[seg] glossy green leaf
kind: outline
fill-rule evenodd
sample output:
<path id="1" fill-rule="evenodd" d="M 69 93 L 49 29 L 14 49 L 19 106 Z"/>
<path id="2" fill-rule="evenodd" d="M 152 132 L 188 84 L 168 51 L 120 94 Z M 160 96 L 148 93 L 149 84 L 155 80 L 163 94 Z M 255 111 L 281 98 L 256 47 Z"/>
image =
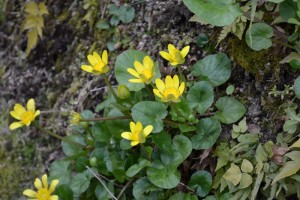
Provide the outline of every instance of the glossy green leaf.
<path id="1" fill-rule="evenodd" d="M 158 199 L 158 191 L 160 191 L 163 189 L 158 188 L 150 182 L 149 181 L 146 177 L 143 177 L 139 179 L 133 184 L 133 192 L 132 192 L 136 200 L 151 200 Z"/>
<path id="2" fill-rule="evenodd" d="M 273 31 L 272 27 L 264 23 L 256 23 L 251 26 L 251 29 L 249 28 L 246 33 L 246 42 L 249 47 L 256 51 L 259 51 L 263 49 L 267 49 L 272 46 L 272 42 L 271 38 L 273 35 Z"/>
<path id="3" fill-rule="evenodd" d="M 188 193 L 179 192 L 175 194 L 170 197 L 169 200 L 198 200 L 198 197 L 195 195 L 193 195 L 189 193 Z"/>
<path id="4" fill-rule="evenodd" d="M 226 89 L 226 94 L 229 95 L 233 94 L 233 93 L 235 89 L 234 85 L 229 85 Z"/>
<path id="5" fill-rule="evenodd" d="M 293 86 L 295 94 L 298 99 L 300 99 L 300 76 L 295 80 L 294 85 L 295 86 Z"/>
<path id="6" fill-rule="evenodd" d="M 59 196 L 59 199 L 62 200 L 69 200 L 74 199 L 73 192 L 69 186 L 70 185 L 64 184 L 63 185 L 59 185 L 59 186 L 55 188 L 55 195 Z M 60 178 L 59 180 L 61 180 Z"/>
<path id="7" fill-rule="evenodd" d="M 153 127 L 153 133 L 157 133 L 163 130 L 163 120 L 167 115 L 167 108 L 163 103 L 151 101 L 142 101 L 133 106 L 132 111 L 132 118 L 133 118 L 135 122 L 140 121 L 143 125 L 144 128 L 148 125 L 152 125 Z"/>
<path id="8" fill-rule="evenodd" d="M 115 76 L 117 80 L 120 85 L 124 84 L 127 86 L 130 91 L 138 91 L 144 88 L 144 83 L 132 83 L 127 80 L 134 78 L 127 70 L 129 68 L 134 68 L 134 61 L 138 61 L 142 63 L 145 56 L 147 56 L 147 53 L 135 50 L 127 50 L 118 56 L 116 61 L 115 64 Z M 160 73 L 159 68 L 156 62 L 154 63 L 155 67 L 155 76 L 156 78 L 160 78 Z M 155 80 L 155 78 L 153 78 L 153 83 Z"/>
<path id="9" fill-rule="evenodd" d="M 242 172 L 247 173 L 251 173 L 253 171 L 253 167 L 252 163 L 248 160 L 247 159 L 243 159 L 241 166 L 241 168 Z"/>
<path id="10" fill-rule="evenodd" d="M 242 173 L 240 182 L 239 187 L 239 189 L 243 189 L 248 187 L 252 184 L 253 180 L 251 176 L 249 174 L 243 173 Z"/>
<path id="11" fill-rule="evenodd" d="M 279 12 L 281 17 L 282 17 L 287 23 L 290 18 L 297 18 L 297 2 L 292 0 L 284 0 L 283 2 L 279 4 Z"/>
<path id="12" fill-rule="evenodd" d="M 235 186 L 240 182 L 242 174 L 240 168 L 236 165 L 233 163 L 231 163 L 231 167 L 227 170 L 223 176 L 223 178 L 227 180 L 228 181 L 229 181 Z"/>
<path id="13" fill-rule="evenodd" d="M 212 185 L 212 178 L 210 173 L 206 171 L 202 170 L 203 171 L 198 171 L 192 175 L 192 176 L 188 184 L 188 186 L 195 190 L 196 191 L 198 196 L 203 197 L 204 197 L 210 192 Z"/>
<path id="14" fill-rule="evenodd" d="M 92 133 L 96 141 L 103 142 L 109 142 L 111 135 L 109 131 L 109 128 L 105 122 L 97 122 L 93 124 L 92 129 Z"/>
<path id="15" fill-rule="evenodd" d="M 246 110 L 245 106 L 237 100 L 231 97 L 222 97 L 216 102 L 216 106 L 218 109 L 215 116 L 220 122 L 227 124 L 233 123 L 237 121 L 245 114 Z"/>
<path id="16" fill-rule="evenodd" d="M 131 177 L 135 176 L 138 173 L 144 168 L 150 164 L 150 162 L 148 160 L 142 159 L 139 161 L 140 162 L 136 164 L 131 166 L 126 172 L 126 176 Z"/>
<path id="17" fill-rule="evenodd" d="M 192 71 L 192 75 L 196 76 L 200 76 L 201 80 L 207 81 L 214 86 L 218 86 L 224 83 L 230 78 L 231 72 L 231 64 L 229 59 L 226 55 L 222 53 L 221 53 L 216 54 L 207 56 L 201 60 L 196 62 L 193 66 Z"/>
<path id="18" fill-rule="evenodd" d="M 286 162 L 282 168 L 281 169 L 281 170 L 273 180 L 272 183 L 273 184 L 282 179 L 293 175 L 297 173 L 300 169 L 300 162 L 299 160 L 297 161 L 290 161 Z"/>
<path id="19" fill-rule="evenodd" d="M 208 108 L 212 105 L 214 99 L 214 95 L 213 88 L 209 83 L 205 81 L 200 81 L 202 82 L 198 82 L 192 86 L 188 92 L 187 98 L 189 105 L 191 108 L 192 109 L 196 108 L 197 112 L 201 113 L 199 114 L 204 114 Z"/>
<path id="20" fill-rule="evenodd" d="M 198 149 L 196 150 L 203 149 L 207 149 L 213 146 L 214 144 L 217 140 L 221 132 L 221 126 L 220 122 L 216 119 L 210 118 L 203 118 L 205 119 L 201 119 L 196 125 L 196 130 L 197 134 L 192 137 L 191 142 L 192 140 L 193 149 Z"/>
<path id="21" fill-rule="evenodd" d="M 152 183 L 158 187 L 162 188 L 167 189 L 175 188 L 178 184 L 180 180 L 180 174 L 177 170 L 177 167 L 163 165 L 160 161 L 154 161 L 147 169 L 147 176 L 151 183 Z"/>
<path id="22" fill-rule="evenodd" d="M 173 149 L 173 145 L 171 135 L 169 133 L 162 131 L 164 132 L 161 132 L 157 134 L 153 134 L 152 136 L 153 142 L 158 146 L 156 147 L 162 151 L 172 153 Z"/>
<path id="23" fill-rule="evenodd" d="M 70 187 L 74 193 L 75 196 L 79 196 L 81 194 L 86 191 L 90 184 L 90 181 L 93 176 L 93 175 L 87 168 L 87 170 L 81 173 L 79 173 L 73 176 L 71 180 Z"/>
<path id="24" fill-rule="evenodd" d="M 95 191 L 95 195 L 97 199 L 98 200 L 111 200 L 112 198 L 112 197 L 104 187 L 103 185 L 99 183 L 96 188 Z M 106 186 L 113 195 L 114 193 L 114 181 L 110 181 L 105 183 Z"/>
<path id="25" fill-rule="evenodd" d="M 132 22 L 135 16 L 135 9 L 131 6 L 127 4 L 128 5 L 122 5 L 119 9 L 118 16 L 119 16 L 121 21 L 126 24 Z"/>
<path id="26" fill-rule="evenodd" d="M 57 160 L 52 163 L 51 162 L 50 169 L 50 174 L 49 179 L 52 180 L 57 179 L 59 180 L 59 184 L 62 185 L 64 184 L 69 185 L 71 178 L 71 171 L 69 168 L 69 167 L 71 163 L 70 161 L 62 160 Z"/>
<path id="27" fill-rule="evenodd" d="M 77 154 L 81 152 L 82 151 L 81 147 L 80 147 L 74 143 L 66 142 L 66 140 L 75 142 L 80 144 L 82 145 L 86 145 L 83 136 L 78 134 L 72 134 L 74 135 L 70 135 L 63 138 L 65 138 L 65 141 L 62 141 L 61 143 L 63 151 L 67 156 L 72 156 Z"/>
<path id="28" fill-rule="evenodd" d="M 205 21 L 206 22 L 211 24 L 215 26 L 224 26 L 229 25 L 234 22 L 236 18 L 242 14 L 238 4 L 232 2 L 234 1 L 230 0 L 212 0 L 208 1 L 202 0 L 183 0 L 184 4 L 195 14 Z"/>

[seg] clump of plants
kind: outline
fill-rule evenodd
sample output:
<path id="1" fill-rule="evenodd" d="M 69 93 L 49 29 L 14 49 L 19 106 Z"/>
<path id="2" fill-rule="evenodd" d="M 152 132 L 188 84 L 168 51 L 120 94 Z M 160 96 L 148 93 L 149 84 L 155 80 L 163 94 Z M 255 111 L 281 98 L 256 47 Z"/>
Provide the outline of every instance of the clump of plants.
<path id="1" fill-rule="evenodd" d="M 11 130 L 25 126 L 34 125 L 44 132 L 62 140 L 61 145 L 66 158 L 51 163 L 49 176 L 43 175 L 42 180 L 36 179 L 35 184 L 37 192 L 30 189 L 24 191 L 24 195 L 33 198 L 41 199 L 43 195 L 53 199 L 72 199 L 77 198 L 94 199 L 194 199 L 206 197 L 210 192 L 213 183 L 210 171 L 202 170 L 185 170 L 188 163 L 192 162 L 191 153 L 197 151 L 211 148 L 216 142 L 221 132 L 221 124 L 230 124 L 239 120 L 246 112 L 245 106 L 233 97 L 225 95 L 217 98 L 214 93 L 214 88 L 223 84 L 231 77 L 231 63 L 227 56 L 222 53 L 207 56 L 188 68 L 188 74 L 183 74 L 181 66 L 185 63 L 190 47 L 186 46 L 180 50 L 170 43 L 167 51 L 161 51 L 160 55 L 173 67 L 174 75 L 161 76 L 159 64 L 144 52 L 133 50 L 127 50 L 118 56 L 114 66 L 115 76 L 118 83 L 117 89 L 112 85 L 107 75 L 111 70 L 108 53 L 105 49 L 100 56 L 96 51 L 87 56 L 88 64 L 82 64 L 81 69 L 93 76 L 101 76 L 109 88 L 109 92 L 106 100 L 98 104 L 97 109 L 101 115 L 88 110 L 78 113 L 73 111 L 70 115 L 71 133 L 63 137 L 43 128 L 35 120 L 41 113 L 35 106 L 34 100 L 30 99 L 25 107 L 18 103 L 10 113 L 17 121 L 10 125 Z M 190 75 L 194 76 L 193 80 L 187 80 Z"/>

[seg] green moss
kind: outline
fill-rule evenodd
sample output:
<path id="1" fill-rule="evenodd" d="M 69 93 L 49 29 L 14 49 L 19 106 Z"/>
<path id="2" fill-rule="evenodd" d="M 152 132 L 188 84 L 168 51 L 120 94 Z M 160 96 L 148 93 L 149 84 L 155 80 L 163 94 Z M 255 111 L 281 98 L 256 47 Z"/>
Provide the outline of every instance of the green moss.
<path id="1" fill-rule="evenodd" d="M 261 82 L 264 75 L 269 74 L 274 78 L 276 78 L 272 80 L 279 80 L 280 70 L 280 66 L 279 62 L 284 57 L 278 56 L 275 48 L 270 48 L 266 50 L 256 51 L 252 50 L 251 48 L 247 46 L 246 42 L 244 40 L 240 40 L 236 37 L 232 37 L 234 38 L 229 38 L 228 42 L 227 51 L 230 56 L 236 63 L 247 71 L 255 75 L 257 81 Z"/>

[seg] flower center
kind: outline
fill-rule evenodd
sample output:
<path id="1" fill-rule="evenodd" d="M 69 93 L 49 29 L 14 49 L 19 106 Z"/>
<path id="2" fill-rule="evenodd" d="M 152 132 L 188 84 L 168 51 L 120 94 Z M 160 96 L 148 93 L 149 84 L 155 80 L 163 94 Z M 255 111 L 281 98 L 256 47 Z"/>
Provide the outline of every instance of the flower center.
<path id="1" fill-rule="evenodd" d="M 150 70 L 144 70 L 140 75 L 139 73 L 140 78 L 145 82 L 152 78 L 153 76 L 152 71 Z"/>
<path id="2" fill-rule="evenodd" d="M 144 138 L 142 133 L 140 131 L 136 131 L 134 132 L 133 132 L 132 136 L 132 140 L 135 141 L 139 141 L 140 143 L 144 143 L 145 142 L 145 138 Z"/>
<path id="3" fill-rule="evenodd" d="M 98 63 L 93 67 L 93 71 L 102 72 L 103 67 L 104 67 L 102 63 L 100 62 Z"/>
<path id="4" fill-rule="evenodd" d="M 30 111 L 27 111 L 21 115 L 21 120 L 23 124 L 27 124 L 34 120 L 34 112 Z"/>
<path id="5" fill-rule="evenodd" d="M 174 55 L 174 59 L 177 63 L 181 64 L 185 61 L 184 60 L 181 55 L 179 50 L 178 49 Z"/>
<path id="6" fill-rule="evenodd" d="M 37 196 L 37 200 L 50 200 L 51 198 L 50 199 L 50 194 L 48 190 L 45 188 L 41 189 L 39 189 L 38 192 Z"/>
<path id="7" fill-rule="evenodd" d="M 178 90 L 175 88 L 168 88 L 164 91 L 163 95 L 169 100 L 177 100 L 179 95 L 178 94 Z"/>

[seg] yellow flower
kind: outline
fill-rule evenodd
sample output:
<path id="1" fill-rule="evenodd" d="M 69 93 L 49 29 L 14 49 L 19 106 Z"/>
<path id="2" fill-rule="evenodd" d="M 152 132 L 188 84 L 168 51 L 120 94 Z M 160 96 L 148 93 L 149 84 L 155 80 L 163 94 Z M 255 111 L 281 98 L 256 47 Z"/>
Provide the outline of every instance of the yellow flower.
<path id="1" fill-rule="evenodd" d="M 70 115 L 69 120 L 70 125 L 77 125 L 79 123 L 81 118 L 80 114 L 74 111 L 72 111 Z"/>
<path id="2" fill-rule="evenodd" d="M 177 75 L 174 76 L 172 80 L 172 76 L 168 75 L 165 80 L 165 83 L 160 79 L 157 78 L 155 81 L 157 89 L 153 89 L 154 94 L 160 98 L 164 102 L 172 101 L 173 102 L 179 102 L 180 100 L 179 98 L 182 94 L 185 88 L 185 84 L 186 83 L 182 82 L 179 87 L 179 79 Z"/>
<path id="3" fill-rule="evenodd" d="M 51 195 L 54 191 L 56 186 L 59 182 L 60 181 L 56 179 L 52 181 L 49 188 L 48 187 L 48 183 L 47 176 L 45 173 L 42 177 L 42 181 L 38 178 L 36 178 L 34 184 L 37 189 L 37 192 L 34 191 L 30 189 L 27 189 L 23 191 L 23 194 L 29 197 L 30 199 L 27 200 L 57 200 L 59 199 L 57 195 Z"/>
<path id="4" fill-rule="evenodd" d="M 93 55 L 88 55 L 87 58 L 90 64 L 91 65 L 83 65 L 82 64 L 81 69 L 87 72 L 92 73 L 96 75 L 102 74 L 108 72 L 109 68 L 107 64 L 108 64 L 108 54 L 106 50 L 104 50 L 102 54 L 102 58 L 100 57 L 98 53 L 94 52 L 93 51 Z"/>
<path id="5" fill-rule="evenodd" d="M 151 125 L 146 126 L 143 130 L 143 128 L 142 123 L 138 121 L 136 124 L 134 122 L 130 122 L 130 128 L 131 132 L 123 132 L 121 135 L 122 138 L 129 140 L 131 140 L 131 146 L 134 146 L 140 143 L 145 143 L 146 139 L 146 137 L 150 134 L 153 129 L 153 126 Z"/>
<path id="6" fill-rule="evenodd" d="M 165 59 L 169 61 L 172 66 L 175 66 L 179 64 L 183 64 L 185 62 L 185 58 L 189 51 L 190 47 L 191 46 L 188 46 L 184 47 L 181 51 L 175 48 L 174 45 L 170 44 L 169 43 L 168 48 L 169 53 L 164 51 L 160 51 L 160 55 Z"/>
<path id="7" fill-rule="evenodd" d="M 131 68 L 128 68 L 127 71 L 137 79 L 129 79 L 129 82 L 137 83 L 141 83 L 150 84 L 152 79 L 153 78 L 155 74 L 154 69 L 154 64 L 152 60 L 149 56 L 145 56 L 143 60 L 143 64 L 138 61 L 135 61 L 134 64 L 135 70 Z"/>
<path id="8" fill-rule="evenodd" d="M 21 105 L 17 103 L 14 107 L 14 111 L 10 111 L 10 115 L 16 119 L 21 121 L 17 122 L 13 122 L 9 127 L 11 131 L 12 130 L 16 129 L 25 125 L 28 126 L 30 125 L 33 120 L 34 122 L 35 117 L 37 117 L 40 113 L 39 109 L 35 111 L 35 103 L 34 99 L 30 99 L 27 103 L 27 110 Z"/>

